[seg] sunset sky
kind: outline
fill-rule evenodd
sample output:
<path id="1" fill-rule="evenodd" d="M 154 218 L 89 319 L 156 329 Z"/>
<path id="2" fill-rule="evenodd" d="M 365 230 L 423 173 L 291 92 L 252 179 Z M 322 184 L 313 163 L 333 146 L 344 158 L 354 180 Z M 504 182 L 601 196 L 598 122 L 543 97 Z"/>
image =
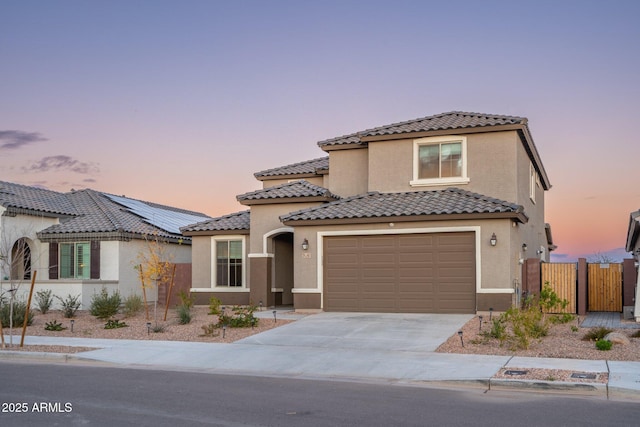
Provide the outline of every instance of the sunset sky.
<path id="1" fill-rule="evenodd" d="M 234 196 L 260 188 L 253 172 L 325 155 L 315 142 L 364 129 L 453 110 L 525 116 L 553 186 L 546 196 L 546 221 L 551 223 L 558 261 L 624 247 L 630 212 L 640 209 L 640 144 L 634 136 L 640 108 L 640 2 L 636 1 L 366 1 L 198 1 L 192 0 L 0 1 L 0 179 L 60 191 L 85 188 L 191 209 L 215 216 L 244 209 Z"/>

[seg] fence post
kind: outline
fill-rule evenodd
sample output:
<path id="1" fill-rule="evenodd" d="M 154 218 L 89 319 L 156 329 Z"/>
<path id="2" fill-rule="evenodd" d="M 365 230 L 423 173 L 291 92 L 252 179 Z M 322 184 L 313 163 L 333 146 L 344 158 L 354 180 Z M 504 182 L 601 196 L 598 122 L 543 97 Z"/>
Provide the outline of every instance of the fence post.
<path id="1" fill-rule="evenodd" d="M 587 306 L 588 296 L 587 291 L 588 287 L 587 278 L 587 263 L 585 258 L 578 258 L 577 277 L 577 305 L 578 315 L 586 315 L 588 307 Z"/>

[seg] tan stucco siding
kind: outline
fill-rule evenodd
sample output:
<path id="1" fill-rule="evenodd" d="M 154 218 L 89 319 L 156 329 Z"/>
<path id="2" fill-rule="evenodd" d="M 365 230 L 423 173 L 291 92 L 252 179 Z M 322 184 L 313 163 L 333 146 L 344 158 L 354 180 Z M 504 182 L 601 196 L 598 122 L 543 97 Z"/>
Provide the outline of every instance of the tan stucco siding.
<path id="1" fill-rule="evenodd" d="M 330 152 L 330 166 L 331 182 L 330 191 L 342 197 L 347 197 L 368 192 L 368 149 L 363 149 L 338 150 Z"/>
<path id="2" fill-rule="evenodd" d="M 192 288 L 208 288 L 212 286 L 212 240 L 211 236 L 192 236 Z"/>
<path id="3" fill-rule="evenodd" d="M 463 135 L 466 139 L 468 183 L 460 184 L 445 183 L 441 185 L 417 186 L 412 186 L 414 161 L 414 139 L 404 139 L 392 141 L 371 142 L 368 146 L 369 156 L 369 191 L 392 192 L 420 191 L 437 190 L 453 186 L 466 190 L 513 202 L 517 199 L 517 180 L 516 176 L 517 164 L 516 154 L 518 145 L 521 145 L 516 131 L 505 131 Z M 332 168 L 330 173 L 336 172 Z"/>
<path id="4" fill-rule="evenodd" d="M 255 254 L 273 253 L 273 247 L 264 248 L 264 236 L 267 234 L 279 229 L 285 228 L 285 225 L 279 220 L 279 216 L 295 211 L 321 205 L 320 201 L 313 203 L 296 203 L 284 204 L 262 205 L 255 205 L 251 207 L 250 233 L 249 254 Z"/>

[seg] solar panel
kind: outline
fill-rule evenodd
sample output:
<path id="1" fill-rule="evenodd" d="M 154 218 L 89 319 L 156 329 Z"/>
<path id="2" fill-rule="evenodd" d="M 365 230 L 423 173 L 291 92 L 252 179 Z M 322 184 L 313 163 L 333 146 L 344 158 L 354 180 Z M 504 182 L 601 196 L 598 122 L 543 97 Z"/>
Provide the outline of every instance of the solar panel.
<path id="1" fill-rule="evenodd" d="M 175 234 L 181 234 L 179 228 L 185 226 L 210 219 L 209 217 L 184 213 L 152 206 L 140 201 L 118 196 L 106 194 L 111 200 L 127 208 L 132 213 L 142 218 L 148 223 L 168 232 Z"/>

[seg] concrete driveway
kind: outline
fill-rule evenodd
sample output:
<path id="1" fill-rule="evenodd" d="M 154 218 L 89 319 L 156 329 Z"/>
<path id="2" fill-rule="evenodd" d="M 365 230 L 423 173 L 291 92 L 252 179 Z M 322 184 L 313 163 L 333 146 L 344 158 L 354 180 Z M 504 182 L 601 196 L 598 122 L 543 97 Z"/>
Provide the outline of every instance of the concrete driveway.
<path id="1" fill-rule="evenodd" d="M 407 314 L 385 313 L 319 313 L 307 316 L 297 321 L 281 327 L 237 341 L 238 344 L 249 344 L 279 346 L 312 347 L 340 349 L 411 351 L 432 352 L 443 342 L 458 331 L 460 327 L 474 316 L 470 314 Z"/>

